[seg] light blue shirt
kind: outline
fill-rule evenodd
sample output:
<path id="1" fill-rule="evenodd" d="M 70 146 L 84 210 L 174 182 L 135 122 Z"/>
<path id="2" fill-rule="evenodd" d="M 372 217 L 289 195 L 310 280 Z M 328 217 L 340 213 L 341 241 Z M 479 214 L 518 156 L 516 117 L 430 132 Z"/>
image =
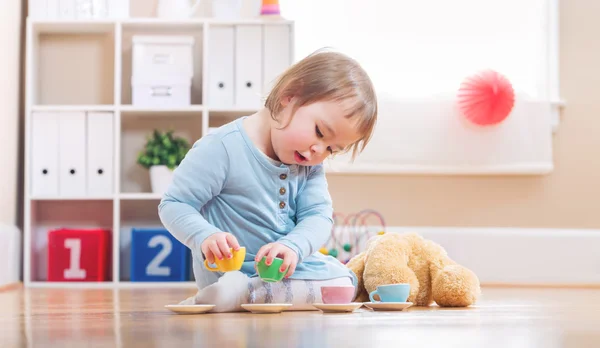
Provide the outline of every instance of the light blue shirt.
<path id="1" fill-rule="evenodd" d="M 221 231 L 232 233 L 246 250 L 246 257 L 241 271 L 249 276 L 255 276 L 254 259 L 259 249 L 267 243 L 280 242 L 295 251 L 299 258 L 297 267 L 291 279 L 323 280 L 347 276 L 356 284 L 356 277 L 349 269 L 334 257 L 324 255 L 318 251 L 329 239 L 333 222 L 333 209 L 323 166 L 307 166 L 279 164 L 271 160 L 254 145 L 243 128 L 242 122 L 245 117 L 241 117 L 204 136 L 194 144 L 174 173 L 173 180 L 158 207 L 159 215 L 164 226 L 181 242 L 191 249 L 194 256 L 204 260 L 200 245 L 211 234 Z"/>

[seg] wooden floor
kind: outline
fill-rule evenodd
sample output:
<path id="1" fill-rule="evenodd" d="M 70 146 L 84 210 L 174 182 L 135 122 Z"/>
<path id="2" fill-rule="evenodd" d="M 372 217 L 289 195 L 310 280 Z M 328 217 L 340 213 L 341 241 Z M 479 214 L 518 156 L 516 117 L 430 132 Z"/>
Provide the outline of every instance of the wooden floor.
<path id="1" fill-rule="evenodd" d="M 132 346 L 155 347 L 177 346 L 212 347 L 485 347 L 579 347 L 600 347 L 600 289 L 541 289 L 483 288 L 483 298 L 475 307 L 467 309 L 413 308 L 403 312 L 373 312 L 367 309 L 348 314 L 324 314 L 319 311 L 270 314 L 233 313 L 229 314 L 178 315 L 164 309 L 163 305 L 176 303 L 192 293 L 191 289 L 145 290 L 138 289 L 116 290 L 19 289 L 0 291 L 0 347 L 80 347 L 127 347 Z"/>

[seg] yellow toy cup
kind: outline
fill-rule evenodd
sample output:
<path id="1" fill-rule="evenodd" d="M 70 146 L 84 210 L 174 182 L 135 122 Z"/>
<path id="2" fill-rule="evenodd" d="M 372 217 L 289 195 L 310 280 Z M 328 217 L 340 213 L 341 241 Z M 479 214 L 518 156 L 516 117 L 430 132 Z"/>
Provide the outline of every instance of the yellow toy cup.
<path id="1" fill-rule="evenodd" d="M 242 266 L 245 259 L 246 251 L 246 247 L 240 247 L 239 251 L 234 251 L 231 247 L 230 250 L 232 254 L 232 259 L 223 258 L 223 260 L 215 259 L 215 267 L 210 267 L 207 260 L 204 261 L 204 265 L 207 270 L 214 272 L 226 272 L 240 270 Z"/>

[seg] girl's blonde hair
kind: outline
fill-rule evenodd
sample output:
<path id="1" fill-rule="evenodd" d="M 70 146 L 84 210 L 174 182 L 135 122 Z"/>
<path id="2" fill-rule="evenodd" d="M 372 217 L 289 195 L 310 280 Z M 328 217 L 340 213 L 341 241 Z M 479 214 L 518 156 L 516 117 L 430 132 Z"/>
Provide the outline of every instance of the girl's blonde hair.
<path id="1" fill-rule="evenodd" d="M 348 146 L 343 152 L 353 151 L 352 159 L 356 157 L 357 153 L 362 152 L 371 138 L 376 121 L 378 111 L 376 94 L 370 78 L 360 65 L 353 59 L 340 53 L 329 51 L 319 50 L 306 57 L 289 68 L 279 76 L 265 102 L 265 107 L 270 111 L 272 119 L 276 120 L 283 108 L 281 101 L 288 97 L 295 97 L 296 101 L 293 106 L 292 117 L 299 107 L 320 101 L 340 101 L 348 99 L 353 100 L 352 107 L 347 111 L 346 118 L 356 118 L 356 125 L 361 136 L 358 141 Z"/>

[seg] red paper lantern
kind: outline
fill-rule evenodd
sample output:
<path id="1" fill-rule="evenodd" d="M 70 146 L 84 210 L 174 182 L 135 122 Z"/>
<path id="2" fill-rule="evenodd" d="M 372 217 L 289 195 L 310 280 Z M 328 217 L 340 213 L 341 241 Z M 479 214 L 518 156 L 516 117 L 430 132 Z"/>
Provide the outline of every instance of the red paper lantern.
<path id="1" fill-rule="evenodd" d="M 467 77 L 462 83 L 458 92 L 458 106 L 461 112 L 469 121 L 481 126 L 498 124 L 508 117 L 514 105 L 515 99 L 513 87 L 506 77 L 493 70 L 486 70 L 472 76 Z"/>

